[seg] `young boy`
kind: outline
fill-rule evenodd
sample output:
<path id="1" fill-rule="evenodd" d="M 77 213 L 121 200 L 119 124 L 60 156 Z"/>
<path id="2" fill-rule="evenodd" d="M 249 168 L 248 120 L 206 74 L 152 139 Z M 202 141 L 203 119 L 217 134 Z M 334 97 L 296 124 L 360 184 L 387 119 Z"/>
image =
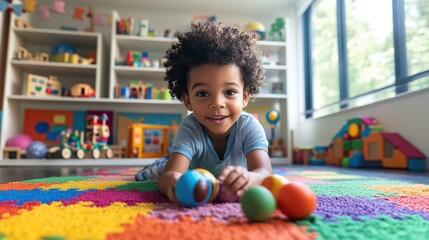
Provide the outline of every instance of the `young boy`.
<path id="1" fill-rule="evenodd" d="M 152 166 L 146 167 L 136 174 L 136 180 L 142 180 L 147 179 L 147 172 L 162 171 L 159 181 L 159 186 L 161 193 L 167 196 L 173 202 L 177 201 L 174 191 L 177 182 L 181 175 L 189 169 L 203 168 L 211 172 L 222 184 L 222 190 L 229 194 L 234 194 L 241 196 L 250 185 L 258 184 L 273 172 L 267 151 L 268 144 L 263 127 L 252 115 L 242 112 L 253 95 L 257 94 L 265 79 L 261 59 L 261 54 L 256 45 L 257 41 L 254 35 L 239 28 L 225 25 L 221 23 L 202 22 L 192 25 L 190 30 L 178 35 L 178 41 L 167 51 L 165 64 L 167 68 L 165 79 L 168 83 L 171 95 L 177 97 L 191 113 L 181 123 L 167 158 L 155 162 Z"/>

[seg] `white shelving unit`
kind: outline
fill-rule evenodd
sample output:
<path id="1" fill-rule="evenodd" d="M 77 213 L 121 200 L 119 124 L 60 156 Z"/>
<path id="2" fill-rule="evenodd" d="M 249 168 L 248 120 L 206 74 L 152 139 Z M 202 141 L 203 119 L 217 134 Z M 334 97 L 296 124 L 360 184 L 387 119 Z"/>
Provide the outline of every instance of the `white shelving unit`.
<path id="1" fill-rule="evenodd" d="M 52 22 L 41 24 L 45 29 L 22 29 L 13 27 L 16 16 L 12 14 L 7 55 L 6 73 L 3 104 L 3 119 L 0 143 L 3 148 L 7 139 L 23 131 L 23 117 L 25 109 L 88 110 L 107 110 L 121 112 L 180 113 L 184 118 L 188 113 L 178 100 L 129 99 L 121 99 L 115 98 L 115 88 L 117 84 L 126 85 L 132 80 L 141 80 L 145 83 L 152 83 L 156 88 L 168 85 L 163 79 L 165 74 L 165 68 L 120 66 L 115 63 L 126 51 L 147 51 L 150 58 L 157 58 L 160 62 L 166 51 L 176 39 L 159 37 L 144 37 L 133 35 L 117 35 L 115 22 L 120 18 L 118 11 L 122 12 L 130 3 L 130 8 L 145 5 L 137 10 L 129 10 L 126 16 L 139 15 L 145 16 L 151 21 L 150 25 L 158 29 L 173 23 L 172 27 L 178 30 L 183 26 L 187 26 L 191 18 L 209 9 L 219 11 L 220 20 L 244 24 L 258 18 L 267 25 L 276 18 L 263 13 L 272 13 L 271 8 L 266 8 L 264 4 L 249 5 L 243 1 L 235 3 L 224 0 L 219 3 L 198 4 L 189 0 L 185 0 L 186 4 L 193 7 L 186 8 L 174 1 L 164 0 L 164 4 L 160 11 L 158 0 L 147 0 L 143 2 L 131 0 L 125 0 L 120 5 L 117 1 L 95 0 L 93 7 L 100 10 L 102 5 L 105 12 L 112 12 L 112 25 L 109 30 L 110 35 L 104 31 L 100 33 L 77 32 L 54 30 Z M 287 91 L 288 71 L 286 63 L 287 42 L 261 41 L 257 44 L 273 63 L 265 66 L 268 87 L 264 88 L 256 98 L 245 110 L 251 112 L 256 109 L 277 109 L 280 113 L 280 121 L 276 129 L 276 134 L 285 140 L 288 149 L 290 149 L 288 135 L 287 108 L 288 102 Z M 74 79 L 84 79 L 95 88 L 97 94 L 95 98 L 51 97 L 34 97 L 26 96 L 24 92 L 26 77 L 30 73 L 47 76 L 56 75 L 64 85 L 76 83 Z M 34 53 L 39 51 L 50 52 L 50 47 L 60 43 L 67 43 L 86 53 L 90 49 L 97 49 L 97 64 L 89 65 L 77 65 L 62 63 L 42 62 L 15 60 L 15 52 L 20 45 Z M 0 166 L 138 166 L 152 162 L 156 159 L 147 159 L 49 160 L 0 160 Z M 272 158 L 272 164 L 288 164 L 290 156 L 278 158 Z M 103 38 L 110 39 L 109 53 L 105 51 Z M 273 0 L 268 0 L 280 6 L 287 5 Z M 231 5 L 229 10 L 219 6 L 226 4 Z M 276 85 L 276 92 L 271 91 L 272 84 Z M 103 60 L 110 59 L 110 63 L 104 64 Z M 152 14 L 151 7 L 158 9 Z M 244 4 L 241 8 L 234 6 Z M 30 20 L 39 21 L 36 17 Z M 79 4 L 87 4 L 82 0 Z M 280 11 L 276 10 L 277 17 Z M 1 150 L 0 159 L 3 159 Z M 112 7 L 120 9 L 116 11 Z"/>
<path id="2" fill-rule="evenodd" d="M 15 27 L 15 22 L 16 16 L 11 14 L 10 24 L 9 43 L 7 52 L 6 73 L 4 89 L 2 129 L 0 143 L 3 150 L 7 139 L 19 133 L 22 133 L 24 112 L 28 108 L 45 109 L 53 109 L 62 110 L 67 108 L 67 106 L 84 110 L 95 106 L 100 105 L 99 99 L 105 94 L 107 87 L 103 82 L 103 73 L 105 53 L 105 47 L 101 33 L 97 33 L 66 31 L 49 29 L 25 28 L 19 28 Z M 96 94 L 95 98 L 89 99 L 53 96 L 51 97 L 34 97 L 26 95 L 27 80 L 28 74 L 42 75 L 47 77 L 51 75 L 57 76 L 62 86 L 68 88 L 77 83 L 88 83 L 95 90 Z M 62 63 L 54 62 L 41 62 L 30 60 L 17 60 L 16 53 L 19 47 L 24 47 L 31 53 L 42 52 L 51 53 L 51 48 L 57 44 L 68 44 L 76 49 L 76 53 L 82 56 L 87 56 L 90 51 L 96 51 L 96 63 L 87 65 L 81 64 Z M 11 164 L 22 165 L 18 162 L 11 161 L 1 160 L 0 164 Z M 0 151 L 0 158 L 3 159 L 3 151 Z"/>

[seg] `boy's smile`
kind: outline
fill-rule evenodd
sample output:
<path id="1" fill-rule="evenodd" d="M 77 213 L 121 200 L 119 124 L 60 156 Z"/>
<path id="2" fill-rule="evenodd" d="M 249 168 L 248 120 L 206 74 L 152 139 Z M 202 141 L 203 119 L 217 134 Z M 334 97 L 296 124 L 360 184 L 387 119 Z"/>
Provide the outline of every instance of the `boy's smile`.
<path id="1" fill-rule="evenodd" d="M 250 96 L 248 92 L 244 90 L 244 86 L 240 69 L 234 65 L 220 65 L 207 64 L 193 68 L 189 73 L 187 87 L 188 91 L 184 96 L 184 104 L 189 111 L 193 111 L 196 118 L 204 127 L 211 139 L 226 139 L 231 130 L 233 125 L 238 119 L 243 109 L 247 104 Z"/>

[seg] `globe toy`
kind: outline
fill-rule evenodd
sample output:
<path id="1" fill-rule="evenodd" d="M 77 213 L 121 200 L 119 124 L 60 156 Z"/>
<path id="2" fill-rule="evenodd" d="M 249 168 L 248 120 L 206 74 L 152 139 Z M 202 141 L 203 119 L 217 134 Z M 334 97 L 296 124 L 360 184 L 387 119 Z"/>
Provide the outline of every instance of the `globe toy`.
<path id="1" fill-rule="evenodd" d="M 218 195 L 220 187 L 220 186 L 217 180 L 212 173 L 205 169 L 199 168 L 194 169 L 194 170 L 199 172 L 209 179 L 209 180 L 212 185 L 212 192 L 211 197 L 209 201 L 213 201 Z"/>
<path id="2" fill-rule="evenodd" d="M 269 190 L 270 190 L 274 197 L 277 197 L 280 188 L 289 183 L 288 179 L 283 176 L 277 174 L 273 174 L 273 175 L 266 177 L 261 183 L 261 185 L 265 187 Z"/>
<path id="3" fill-rule="evenodd" d="M 195 207 L 200 206 L 208 202 L 212 195 L 212 185 L 209 179 L 205 176 L 199 172 L 194 170 L 189 170 L 183 174 L 179 179 L 176 186 L 175 190 L 175 194 L 177 199 L 179 203 L 186 207 Z"/>
<path id="4" fill-rule="evenodd" d="M 252 221 L 264 221 L 270 218 L 272 214 L 276 207 L 276 201 L 273 195 L 269 190 L 264 187 L 259 185 L 256 185 L 249 188 L 243 195 L 241 199 L 241 203 L 242 209 L 247 218 Z"/>
<path id="5" fill-rule="evenodd" d="M 255 21 L 253 22 L 251 22 L 245 25 L 245 29 L 248 31 L 256 33 L 258 37 L 258 40 L 264 40 L 265 38 L 265 33 L 266 31 L 264 25 L 262 23 Z"/>
<path id="6" fill-rule="evenodd" d="M 316 197 L 312 190 L 309 187 L 302 183 L 294 182 L 284 185 L 279 191 L 277 197 L 277 203 L 279 208 L 289 219 L 294 220 L 304 219 L 312 213 L 316 207 Z"/>
<path id="7" fill-rule="evenodd" d="M 43 158 L 45 157 L 47 153 L 47 149 L 46 145 L 42 142 L 38 141 L 33 141 L 35 142 L 30 143 L 27 148 L 26 150 L 27 158 Z"/>
<path id="8" fill-rule="evenodd" d="M 278 122 L 280 118 L 280 114 L 279 111 L 275 110 L 269 110 L 271 111 L 267 111 L 266 115 L 266 119 L 269 124 L 272 125 L 277 125 L 277 121 Z"/>

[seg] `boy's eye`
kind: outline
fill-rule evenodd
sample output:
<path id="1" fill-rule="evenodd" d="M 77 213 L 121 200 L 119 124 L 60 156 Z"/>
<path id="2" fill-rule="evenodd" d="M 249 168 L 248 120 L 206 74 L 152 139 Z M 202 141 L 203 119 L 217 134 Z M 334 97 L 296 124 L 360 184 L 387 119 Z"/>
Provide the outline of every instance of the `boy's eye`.
<path id="1" fill-rule="evenodd" d="M 227 92 L 226 90 L 226 95 L 229 96 L 231 96 L 237 93 L 237 91 L 233 90 L 228 90 Z"/>
<path id="2" fill-rule="evenodd" d="M 197 91 L 196 96 L 200 97 L 204 97 L 208 96 L 208 93 L 206 92 L 198 92 Z"/>

